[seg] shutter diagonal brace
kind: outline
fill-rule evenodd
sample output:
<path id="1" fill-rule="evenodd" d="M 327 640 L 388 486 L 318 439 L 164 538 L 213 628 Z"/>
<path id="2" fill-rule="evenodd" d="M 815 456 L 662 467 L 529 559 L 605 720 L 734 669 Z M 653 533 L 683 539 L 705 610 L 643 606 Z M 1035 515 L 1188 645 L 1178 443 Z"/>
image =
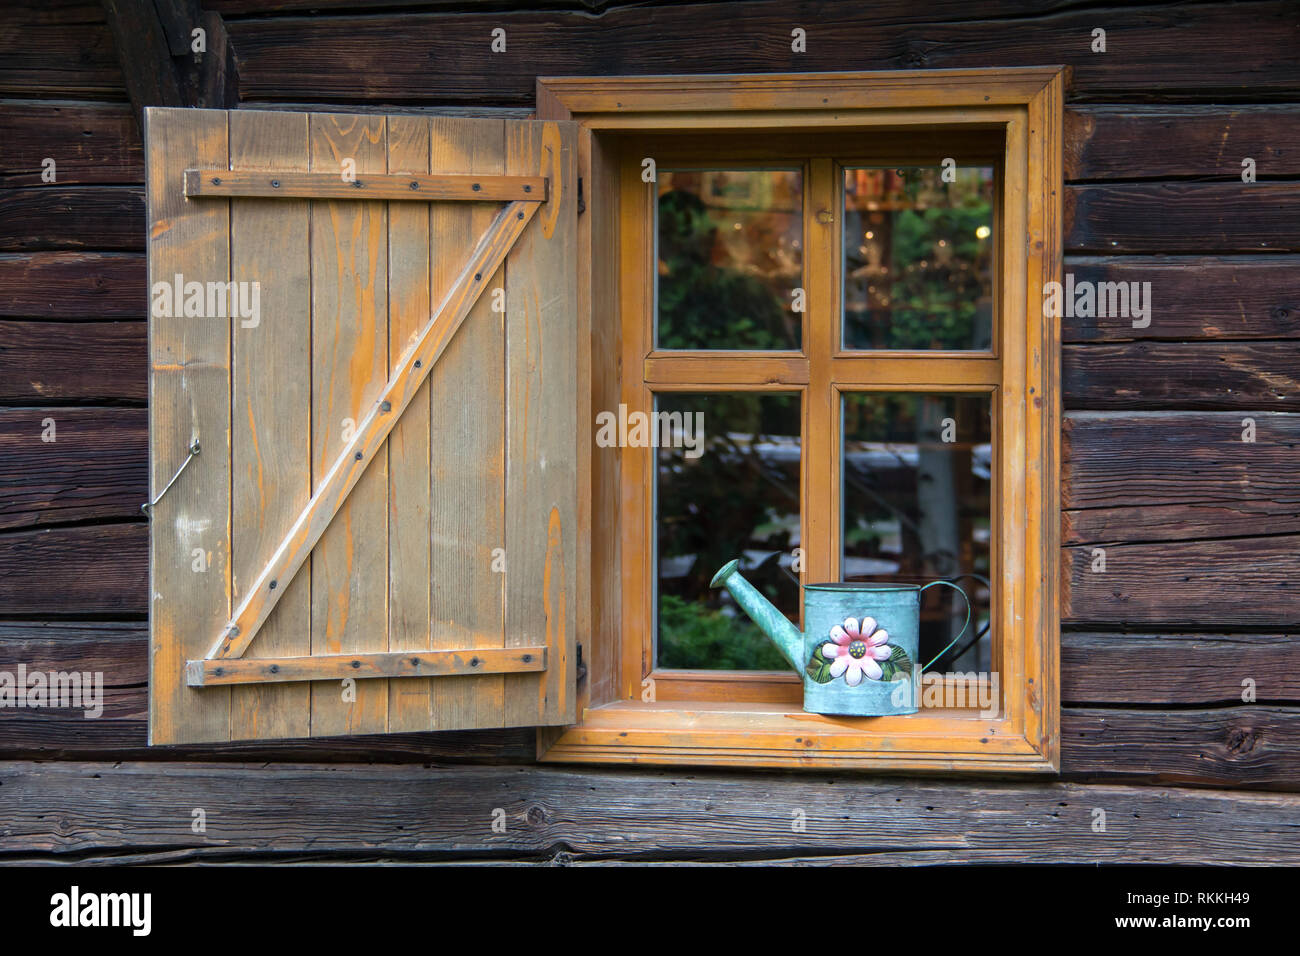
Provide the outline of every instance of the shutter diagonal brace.
<path id="1" fill-rule="evenodd" d="M 354 437 L 341 452 L 203 661 L 188 661 L 187 682 L 192 686 L 217 683 L 318 679 L 348 676 L 417 676 L 433 673 L 489 673 L 485 660 L 459 662 L 451 656 L 475 655 L 473 651 L 417 652 L 345 655 L 323 655 L 286 659 L 282 663 L 318 661 L 312 677 L 268 676 L 280 673 L 270 659 L 251 659 L 237 667 L 222 668 L 221 664 L 241 657 L 379 449 L 484 289 L 486 279 L 495 273 L 544 200 L 540 198 L 509 202 L 485 232 L 456 280 L 415 340 L 405 352 L 379 397 L 359 423 Z M 509 649 L 516 659 L 497 661 L 491 671 L 544 669 L 545 647 Z M 267 673 L 252 673 L 258 667 Z"/>

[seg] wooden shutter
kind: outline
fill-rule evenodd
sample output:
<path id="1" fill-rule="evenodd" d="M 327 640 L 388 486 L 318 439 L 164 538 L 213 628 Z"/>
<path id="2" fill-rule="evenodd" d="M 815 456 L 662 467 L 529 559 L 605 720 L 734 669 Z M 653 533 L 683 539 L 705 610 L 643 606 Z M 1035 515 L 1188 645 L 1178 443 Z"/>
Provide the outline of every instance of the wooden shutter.
<path id="1" fill-rule="evenodd" d="M 580 356 L 576 296 L 576 176 L 573 123 L 285 112 L 152 109 L 147 112 L 150 339 L 151 640 L 150 741 L 158 744 L 570 723 L 574 715 Z"/>

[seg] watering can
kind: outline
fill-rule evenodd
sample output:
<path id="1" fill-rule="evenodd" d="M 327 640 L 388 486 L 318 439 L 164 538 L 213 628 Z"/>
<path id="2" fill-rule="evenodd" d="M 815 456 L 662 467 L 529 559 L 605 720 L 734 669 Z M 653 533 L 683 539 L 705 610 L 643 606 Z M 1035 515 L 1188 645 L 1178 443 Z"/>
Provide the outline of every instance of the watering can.
<path id="1" fill-rule="evenodd" d="M 920 595 L 937 584 L 953 588 L 966 600 L 966 623 L 956 637 L 929 663 L 928 667 L 959 640 L 970 624 L 971 606 L 967 594 L 958 586 L 942 579 L 923 585 L 858 583 L 807 584 L 803 589 L 803 620 L 807 631 L 801 632 L 738 572 L 739 558 L 726 563 L 712 579 L 711 588 L 725 587 L 744 611 L 774 643 L 804 681 L 804 711 L 829 715 L 876 716 L 912 714 L 918 711 L 921 669 L 918 665 Z"/>

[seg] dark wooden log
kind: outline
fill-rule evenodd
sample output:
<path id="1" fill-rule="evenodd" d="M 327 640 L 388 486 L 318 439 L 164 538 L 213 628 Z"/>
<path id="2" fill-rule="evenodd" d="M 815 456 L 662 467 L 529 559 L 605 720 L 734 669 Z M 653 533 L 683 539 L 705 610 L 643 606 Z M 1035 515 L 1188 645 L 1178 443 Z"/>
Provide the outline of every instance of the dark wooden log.
<path id="1" fill-rule="evenodd" d="M 116 318 L 145 319 L 149 310 L 146 257 L 142 254 L 59 252 L 42 252 L 22 254 L 0 254 L 0 317 L 56 319 Z"/>
<path id="2" fill-rule="evenodd" d="M 490 10 L 509 13 L 530 10 L 574 11 L 599 14 L 607 13 L 617 8 L 635 5 L 629 0 L 493 0 L 205 0 L 204 6 L 228 17 L 327 10 L 351 10 L 418 8 L 453 13 Z M 956 17 L 971 13 L 971 7 L 963 0 L 934 0 L 923 7 L 898 0 L 883 0 L 872 7 L 891 22 L 924 22 L 938 18 Z M 989 0 L 978 8 L 981 16 L 1009 16 L 1041 13 L 1071 7 L 1071 0 Z M 696 0 L 636 0 L 635 6 L 648 7 L 698 2 Z"/>
<path id="3" fill-rule="evenodd" d="M 1300 411 L 1300 341 L 1273 343 L 1208 342 L 1193 343 L 1143 342 L 1115 344 L 1065 345 L 1062 356 L 1062 391 L 1066 409 L 1222 409 Z"/>
<path id="4" fill-rule="evenodd" d="M 38 3 L 6 4 L 0 15 L 0 96 L 36 99 L 89 100 L 124 100 L 124 80 L 116 56 L 112 37 L 99 4 L 91 0 L 44 0 Z"/>
<path id="5" fill-rule="evenodd" d="M 55 161 L 56 184 L 64 185 L 113 183 L 120 184 L 143 183 L 144 173 L 141 141 L 129 107 L 114 104 L 92 105 L 29 104 L 0 104 L 0 141 L 6 145 L 0 157 L 0 181 L 5 186 L 42 186 L 43 161 L 48 158 Z"/>
<path id="6" fill-rule="evenodd" d="M 1064 708 L 1061 715 L 1062 775 L 1078 779 L 1135 779 L 1150 783 L 1289 790 L 1300 788 L 1300 709 L 1253 704 L 1231 707 L 1163 712 L 1137 709 Z M 1238 670 L 1239 678 L 1261 676 Z"/>
<path id="7" fill-rule="evenodd" d="M 1187 176 L 1222 178 L 1235 183 L 1241 182 L 1243 158 L 1255 159 L 1257 178 L 1295 177 L 1300 174 L 1300 107 L 1293 105 L 1263 106 L 1115 106 L 1079 104 L 1066 111 L 1064 152 L 1066 180 L 1136 179 Z"/>
<path id="8" fill-rule="evenodd" d="M 18 663 L 26 663 L 29 668 L 44 671 L 88 671 L 102 673 L 105 687 L 144 690 L 148 682 L 148 628 L 145 622 L 84 621 L 80 622 L 0 622 L 0 671 L 14 672 Z M 137 715 L 146 712 L 137 703 L 131 712 Z"/>
<path id="9" fill-rule="evenodd" d="M 402 860 L 509 859 L 551 860 L 562 846 L 567 860 L 665 860 L 861 856 L 883 851 L 915 858 L 1015 862 L 1292 863 L 1300 859 L 1300 839 L 1294 827 L 1300 796 L 1051 783 L 983 783 L 798 775 L 581 770 L 561 768 L 296 766 L 283 767 L 186 764 L 33 762 L 0 764 L 0 854 L 52 861 L 141 849 L 182 859 L 267 861 L 310 853 L 313 858 Z M 195 806 L 207 809 L 207 832 L 198 835 L 190 829 Z M 491 826 L 495 808 L 505 811 L 504 832 Z M 806 826 L 794 835 L 790 822 L 798 810 Z M 1098 807 L 1106 812 L 1104 832 L 1094 829 Z"/>
<path id="10" fill-rule="evenodd" d="M 96 402 L 144 402 L 147 397 L 147 327 L 145 322 L 42 322 L 0 321 L 0 403 L 22 404 Z"/>
<path id="11" fill-rule="evenodd" d="M 65 186 L 50 185 L 0 190 L 0 251 L 31 251 L 53 249 L 77 249 L 142 251 L 145 246 L 145 213 L 142 187 L 128 186 Z"/>
<path id="12" fill-rule="evenodd" d="M 1267 703 L 1300 703 L 1300 670 L 1293 665 L 1300 650 L 1300 636 L 1271 634 L 1136 634 L 1065 631 L 1061 636 L 1061 694 L 1067 708 L 1090 704 L 1241 704 L 1248 689 L 1254 694 L 1253 701 Z"/>
<path id="13" fill-rule="evenodd" d="M 167 31 L 152 0 L 101 0 L 107 22 L 111 32 L 125 84 L 139 127 L 143 131 L 143 109 L 148 106 L 180 107 L 187 104 L 180 75 L 169 48 Z"/>
<path id="14" fill-rule="evenodd" d="M 1300 416 L 1271 413 L 1076 413 L 1067 414 L 1062 431 L 1062 539 L 1064 544 L 1170 541 L 1300 532 L 1300 496 L 1296 489 L 1297 446 L 1300 442 Z M 1113 562 L 1108 548 L 1106 574 L 1092 574 L 1089 552 L 1074 555 L 1087 579 L 1084 593 L 1093 594 L 1108 581 L 1127 581 L 1131 570 Z M 1167 557 L 1159 580 L 1173 580 L 1187 563 L 1206 559 L 1204 555 L 1182 553 L 1181 547 L 1165 547 Z M 1242 442 L 1244 418 L 1255 419 L 1256 442 Z M 1226 615 L 1215 619 L 1230 626 L 1235 620 Z"/>
<path id="15" fill-rule="evenodd" d="M 1254 3 L 1246 16 L 1234 8 L 1156 6 L 1108 14 L 1107 53 L 1091 53 L 1092 30 L 1101 24 L 1094 10 L 1068 10 L 1044 15 L 970 20 L 964 10 L 936 23 L 926 9 L 898 2 L 882 6 L 804 1 L 777 5 L 759 2 L 728 3 L 726 43 L 708 42 L 715 22 L 712 10 L 695 5 L 615 8 L 598 17 L 573 12 L 511 13 L 496 11 L 422 15 L 399 11 L 365 16 L 255 18 L 227 24 L 239 60 L 241 100 L 415 101 L 437 95 L 438 100 L 509 105 L 532 102 L 537 75 L 974 68 L 1063 62 L 1074 67 L 1073 96 L 1102 95 L 1158 100 L 1190 95 L 1260 99 L 1290 93 L 1300 86 L 1300 27 L 1286 2 Z M 791 28 L 802 24 L 808 31 L 807 53 L 791 52 Z M 499 26 L 507 31 L 507 53 L 490 51 L 491 31 Z M 901 8 L 927 23 L 898 23 L 889 16 Z"/>
<path id="16" fill-rule="evenodd" d="M 230 109 L 238 106 L 238 68 L 233 47 L 229 41 L 223 18 L 218 13 L 207 11 L 201 13 L 201 23 L 207 35 L 207 51 L 199 59 L 192 79 L 194 105 L 201 108 Z M 193 6 L 198 7 L 198 3 L 194 1 Z"/>
<path id="17" fill-rule="evenodd" d="M 1065 586 L 1062 590 L 1062 620 L 1081 625 L 1093 624 L 1173 627 L 1204 630 L 1245 626 L 1290 627 L 1300 625 L 1300 593 L 1295 584 L 1300 564 L 1300 534 L 1219 540 L 1105 545 L 1105 573 L 1091 570 L 1096 559 L 1091 546 L 1063 548 Z"/>
<path id="18" fill-rule="evenodd" d="M 0 535 L 0 606 L 6 615 L 82 616 L 92 614 L 145 614 L 148 589 L 147 547 L 148 529 L 142 518 L 140 522 L 20 531 Z"/>
<path id="19" fill-rule="evenodd" d="M 1118 183 L 1065 187 L 1065 248 L 1071 252 L 1123 253 L 1128 252 L 1151 253 L 1300 252 L 1300 232 L 1294 225 L 1300 218 L 1300 184 L 1259 182 L 1250 184 L 1238 183 Z"/>
<path id="20" fill-rule="evenodd" d="M 148 499 L 148 468 L 147 413 L 143 408 L 43 408 L 0 409 L 0 530 L 99 519 L 132 519 L 140 516 L 140 504 Z M 52 431 L 53 441 L 46 441 L 44 436 Z"/>
<path id="21" fill-rule="evenodd" d="M 1128 317 L 1096 318 L 1064 316 L 1061 322 L 1064 343 L 1157 339 L 1170 340 L 1227 339 L 1300 339 L 1300 257 L 1263 255 L 1229 257 L 1164 256 L 1108 257 L 1070 256 L 1065 261 L 1065 272 L 1073 274 L 1077 283 L 1150 282 L 1152 308 L 1149 327 L 1136 330 Z"/>

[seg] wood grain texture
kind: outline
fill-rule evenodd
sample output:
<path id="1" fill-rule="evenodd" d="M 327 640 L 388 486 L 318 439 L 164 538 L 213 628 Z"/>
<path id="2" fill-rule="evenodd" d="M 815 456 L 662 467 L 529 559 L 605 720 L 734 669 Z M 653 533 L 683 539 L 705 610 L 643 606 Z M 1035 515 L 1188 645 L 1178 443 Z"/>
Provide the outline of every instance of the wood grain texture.
<path id="1" fill-rule="evenodd" d="M 266 684 L 312 681 L 375 678 L 441 677 L 496 673 L 540 672 L 546 670 L 547 656 L 544 646 L 449 651 L 396 652 L 251 658 L 216 660 L 205 659 L 187 662 L 187 682 L 191 686 Z"/>
<path id="2" fill-rule="evenodd" d="M 1244 413 L 1073 413 L 1068 415 L 1063 430 L 1062 539 L 1065 544 L 1177 541 L 1300 532 L 1300 497 L 1295 488 L 1296 447 L 1300 442 L 1300 416 L 1274 413 L 1250 413 L 1256 424 L 1256 442 L 1242 442 Z M 1163 575 L 1171 578 L 1184 562 L 1177 548 L 1166 548 L 1169 559 Z M 1231 626 L 1235 620 L 1226 609 L 1208 620 Z M 1107 575 L 1125 576 L 1122 568 L 1109 564 Z M 1081 569 L 1088 579 L 1094 577 L 1088 568 Z"/>
<path id="3" fill-rule="evenodd" d="M 147 397 L 147 328 L 145 322 L 106 322 L 0 321 L 0 403 L 35 405 L 44 404 L 111 401 L 117 403 L 143 404 Z"/>
<path id="4" fill-rule="evenodd" d="M 47 158 L 55 160 L 55 182 L 65 185 L 96 184 L 136 184 L 144 182 L 144 162 L 139 128 L 128 106 L 114 104 L 86 105 L 39 103 L 0 104 L 0 141 L 5 144 L 4 154 L 0 158 L 0 184 L 6 187 L 43 185 L 44 162 Z"/>
<path id="5" fill-rule="evenodd" d="M 171 37 L 166 22 L 168 13 L 174 13 L 166 3 L 156 4 L 151 0 L 101 0 L 128 95 L 143 129 L 143 111 L 148 107 L 183 107 L 190 105 L 181 72 L 187 50 L 177 17 L 172 19 Z"/>
<path id="6" fill-rule="evenodd" d="M 1300 411 L 1300 341 L 1258 343 L 1224 342 L 1173 343 L 1144 341 L 1131 343 L 1073 345 L 1064 348 L 1062 358 L 1062 397 L 1067 408 L 1099 410 L 1108 409 L 1241 409 L 1245 414 L 1254 411 Z"/>
<path id="7" fill-rule="evenodd" d="M 0 250 L 13 252 L 64 249 L 81 249 L 101 251 L 140 251 L 144 249 L 144 193 L 137 186 L 65 186 L 51 184 L 0 190 Z"/>
<path id="8" fill-rule="evenodd" d="M 96 408 L 28 408 L 0 410 L 0 530 L 103 519 L 139 520 L 148 489 L 147 412 L 143 409 Z M 42 435 L 53 437 L 54 441 L 44 441 Z"/>
<path id="9" fill-rule="evenodd" d="M 526 228 L 538 204 L 513 202 L 499 212 L 463 267 L 445 298 L 398 361 L 392 377 L 380 385 L 378 394 L 364 405 L 358 419 L 344 419 L 340 430 L 343 444 L 328 462 L 312 496 L 259 574 L 249 593 L 217 637 L 208 657 L 238 657 L 256 636 L 260 627 L 276 605 L 278 584 L 292 577 L 331 527 L 356 486 L 362 481 L 372 462 L 384 456 L 386 439 L 449 341 L 483 290 L 483 277 L 499 267 L 512 244 Z"/>
<path id="10" fill-rule="evenodd" d="M 1064 248 L 1073 253 L 1185 253 L 1300 252 L 1300 237 L 1293 226 L 1300 214 L 1300 184 L 1261 182 L 1246 184 L 1238 180 L 1234 183 L 1120 183 L 1066 186 Z"/>
<path id="11" fill-rule="evenodd" d="M 124 78 L 117 59 L 114 42 L 101 5 L 93 0 L 51 0 L 37 4 L 10 4 L 0 15 L 0 95 L 8 97 L 59 100 L 122 100 L 126 99 Z"/>
<path id="12" fill-rule="evenodd" d="M 388 376 L 387 209 L 384 203 L 314 202 L 311 212 L 312 470 L 314 495 L 351 437 L 348 421 L 354 429 L 380 394 Z M 364 471 L 312 551 L 312 653 L 386 652 L 388 610 L 387 455 L 366 456 Z M 311 171 L 339 174 L 345 160 L 354 160 L 356 174 L 387 172 L 385 118 L 316 114 L 309 118 Z M 382 682 L 362 681 L 349 691 L 338 682 L 314 683 L 311 692 L 311 735 L 380 732 L 387 728 L 388 688 Z"/>
<path id="13" fill-rule="evenodd" d="M 189 465 L 184 476 L 154 508 L 150 518 L 151 653 L 150 742 L 228 740 L 230 701 L 228 689 L 197 692 L 183 686 L 184 661 L 202 655 L 209 637 L 230 613 L 230 434 L 231 430 L 230 325 L 223 317 L 155 318 L 150 327 L 150 501 L 171 480 L 191 443 L 199 439 L 204 451 Z M 229 212 L 226 203 L 200 207 L 184 199 L 177 157 L 211 166 L 228 163 L 227 115 L 221 111 L 147 109 L 144 129 L 149 159 L 149 289 L 180 274 L 186 282 L 228 282 L 230 265 Z"/>
<path id="14" fill-rule="evenodd" d="M 394 651 L 426 651 L 431 647 L 430 614 L 431 581 L 430 384 L 425 380 L 388 437 L 389 479 L 389 648 Z M 435 206 L 395 204 L 389 206 L 389 371 L 432 314 L 430 229 Z M 427 117 L 388 117 L 388 167 L 391 173 L 423 174 L 431 170 L 431 125 Z M 389 682 L 389 731 L 425 731 L 432 727 L 431 694 L 433 680 L 416 678 Z"/>
<path id="15" fill-rule="evenodd" d="M 389 174 L 371 174 L 344 181 L 338 174 L 304 173 L 237 173 L 218 170 L 188 169 L 185 173 L 186 195 L 192 198 L 244 197 L 398 201 L 424 203 L 434 201 L 502 202 L 544 200 L 547 186 L 545 178 L 536 176 Z"/>
<path id="16" fill-rule="evenodd" d="M 430 612 L 432 649 L 505 646 L 505 573 L 499 569 L 510 562 L 504 529 L 506 352 L 504 316 L 494 301 L 505 286 L 505 264 L 482 275 L 487 288 L 448 344 L 442 360 L 430 372 L 429 450 L 431 494 Z M 432 122 L 432 169 L 453 174 L 505 174 L 505 122 L 436 117 Z M 496 214 L 495 206 L 441 205 L 431 209 L 432 297 L 437 302 L 450 291 L 460 268 L 464 249 L 471 247 Z M 504 677 L 496 675 L 435 682 L 432 689 L 433 729 L 500 726 L 504 707 Z"/>
<path id="17" fill-rule="evenodd" d="M 117 318 L 144 319 L 149 308 L 146 259 L 143 255 L 129 254 L 63 252 L 39 252 L 22 254 L 0 254 L 0 317 L 59 319 Z"/>
<path id="18" fill-rule="evenodd" d="M 1062 634 L 1062 698 L 1068 704 L 1242 704 L 1249 679 L 1255 700 L 1271 704 L 1300 702 L 1300 674 L 1293 665 L 1300 639 L 1290 634 L 1132 634 L 1101 632 L 1066 632 Z"/>
<path id="19" fill-rule="evenodd" d="M 550 665 L 543 675 L 512 675 L 505 677 L 503 726 L 565 724 L 575 720 L 574 659 L 580 539 L 577 496 L 579 456 L 579 352 L 584 346 L 577 321 L 576 128 L 570 123 L 506 122 L 506 173 L 519 176 L 542 172 L 550 183 L 550 195 L 532 228 L 520 238 L 508 257 L 506 271 L 505 363 L 505 457 L 504 514 L 506 570 L 505 579 L 505 646 L 542 644 L 551 649 Z"/>
<path id="20" fill-rule="evenodd" d="M 1157 784 L 1184 784 L 1282 790 L 1295 790 L 1300 773 L 1300 708 L 1254 704 L 1242 706 L 1162 712 L 1140 709 L 1069 709 L 1062 714 L 1063 757 L 1062 774 L 1078 778 L 1120 780 L 1130 776 Z M 1239 678 L 1253 675 L 1236 668 Z"/>
<path id="21" fill-rule="evenodd" d="M 232 606 L 243 600 L 311 494 L 312 332 L 310 306 L 310 213 L 307 201 L 244 201 L 231 203 L 231 274 L 234 281 L 260 284 L 258 321 L 232 318 Z M 229 113 L 231 167 L 237 169 L 308 169 L 310 165 L 307 116 L 234 110 Z M 303 737 L 310 735 L 310 690 L 306 685 L 232 688 L 230 739 Z M 311 572 L 309 566 L 285 583 L 277 605 L 244 656 L 253 659 L 303 655 L 311 651 Z"/>
<path id="22" fill-rule="evenodd" d="M 1300 108 L 1295 105 L 1233 106 L 1178 105 L 1138 106 L 1079 104 L 1065 112 L 1065 177 L 1067 181 L 1112 179 L 1170 178 L 1182 176 L 1215 177 L 1240 183 L 1245 157 L 1255 159 L 1257 178 L 1300 176 Z"/>
<path id="23" fill-rule="evenodd" d="M 146 609 L 149 577 L 148 529 L 143 520 L 131 523 L 26 530 L 0 535 L 0 604 L 10 616 L 139 615 Z"/>
<path id="24" fill-rule="evenodd" d="M 240 56 L 240 94 L 244 100 L 323 99 L 334 101 L 387 101 L 420 99 L 432 86 L 446 102 L 530 103 L 534 76 L 654 74 L 668 67 L 675 73 L 707 73 L 1001 67 L 1060 62 L 1075 68 L 1072 94 L 1158 99 L 1212 92 L 1254 99 L 1295 89 L 1300 83 L 1300 68 L 1293 56 L 1300 30 L 1286 2 L 1252 3 L 1250 17 L 1228 7 L 1200 6 L 1194 15 L 1175 7 L 1155 6 L 1111 17 L 1108 53 L 1091 53 L 1091 31 L 1099 24 L 1092 10 L 1065 10 L 1042 16 L 969 18 L 969 10 L 936 15 L 909 8 L 907 15 L 928 21 L 921 27 L 883 29 L 880 11 L 854 4 L 794 3 L 777 7 L 754 1 L 729 5 L 727 43 L 698 43 L 704 21 L 697 6 L 621 7 L 595 17 L 570 12 L 510 13 L 498 11 L 414 18 L 400 12 L 355 16 L 261 18 L 231 22 L 229 31 Z M 791 24 L 809 22 L 808 52 L 791 52 Z M 488 39 L 494 26 L 504 28 L 512 40 L 505 55 L 492 53 Z"/>
<path id="25" fill-rule="evenodd" d="M 859 855 L 883 851 L 905 857 L 1014 862 L 1294 862 L 1300 858 L 1300 838 L 1295 825 L 1300 796 L 1054 783 L 964 783 L 886 779 L 722 773 L 685 777 L 667 773 L 525 768 L 334 766 L 262 767 L 175 763 L 164 770 L 150 763 L 11 763 L 0 765 L 0 799 L 8 825 L 0 836 L 0 852 L 54 861 L 146 847 L 190 859 L 288 860 L 309 850 L 315 857 L 377 860 L 554 859 L 559 845 L 567 858 L 630 860 Z M 187 822 L 193 806 L 221 807 L 223 827 L 195 836 Z M 486 794 L 507 816 L 503 833 L 483 822 Z M 793 846 L 789 823 L 793 809 L 803 810 L 807 825 Z M 1107 809 L 1107 832 L 1099 836 L 1091 827 L 1094 807 Z M 438 807 L 437 813 L 411 814 L 410 807 Z"/>
<path id="26" fill-rule="evenodd" d="M 1105 573 L 1091 570 L 1096 558 L 1090 545 L 1063 548 L 1063 577 L 1069 584 L 1063 589 L 1062 620 L 1080 624 L 1116 624 L 1189 628 L 1240 626 L 1290 627 L 1300 625 L 1300 605 L 1294 586 L 1297 549 L 1300 545 L 1300 534 L 1215 540 L 1105 545 Z"/>
<path id="27" fill-rule="evenodd" d="M 1127 282 L 1150 282 L 1151 322 L 1146 328 L 1136 330 L 1130 317 L 1092 318 L 1067 315 L 1061 319 L 1063 342 L 1072 343 L 1153 339 L 1178 340 L 1289 339 L 1300 338 L 1300 257 L 1279 255 L 1234 256 L 1070 256 L 1065 261 L 1065 272 L 1074 275 L 1076 283 Z"/>

